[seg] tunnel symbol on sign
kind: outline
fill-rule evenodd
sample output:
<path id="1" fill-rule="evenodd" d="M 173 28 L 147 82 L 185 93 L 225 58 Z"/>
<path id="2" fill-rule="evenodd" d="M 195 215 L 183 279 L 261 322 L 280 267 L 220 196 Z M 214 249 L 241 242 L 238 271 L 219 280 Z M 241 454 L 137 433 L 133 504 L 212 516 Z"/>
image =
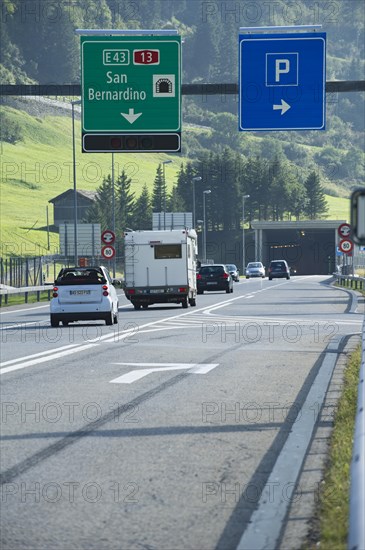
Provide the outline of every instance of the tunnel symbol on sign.
<path id="1" fill-rule="evenodd" d="M 266 86 L 298 86 L 299 53 L 266 53 Z"/>
<path id="2" fill-rule="evenodd" d="M 153 75 L 153 97 L 175 97 L 175 75 Z"/>

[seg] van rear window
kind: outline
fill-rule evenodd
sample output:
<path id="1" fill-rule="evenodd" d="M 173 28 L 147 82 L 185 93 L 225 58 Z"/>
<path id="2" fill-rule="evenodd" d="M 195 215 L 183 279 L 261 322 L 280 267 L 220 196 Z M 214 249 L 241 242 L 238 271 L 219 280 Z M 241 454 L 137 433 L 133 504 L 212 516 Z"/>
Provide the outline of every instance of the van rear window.
<path id="1" fill-rule="evenodd" d="M 182 248 L 181 244 L 168 244 L 164 245 L 154 245 L 154 259 L 177 259 L 182 258 Z"/>

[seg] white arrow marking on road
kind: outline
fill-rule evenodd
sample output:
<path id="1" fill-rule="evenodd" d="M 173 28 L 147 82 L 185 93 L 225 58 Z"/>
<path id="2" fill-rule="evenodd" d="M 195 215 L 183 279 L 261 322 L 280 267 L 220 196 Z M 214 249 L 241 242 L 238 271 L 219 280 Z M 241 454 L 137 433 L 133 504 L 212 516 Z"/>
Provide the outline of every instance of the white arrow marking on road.
<path id="1" fill-rule="evenodd" d="M 189 373 L 194 374 L 206 374 L 211 370 L 218 366 L 218 364 L 208 364 L 164 363 L 112 363 L 116 365 L 133 366 L 148 366 L 154 368 L 142 369 L 134 372 L 132 371 L 113 380 L 109 383 L 124 383 L 129 384 L 141 379 L 151 373 L 156 372 L 176 370 L 188 370 Z"/>
<path id="2" fill-rule="evenodd" d="M 286 102 L 282 99 L 281 98 L 281 103 L 280 105 L 274 104 L 273 107 L 274 110 L 281 110 L 281 115 L 282 115 L 292 107 Z"/>
<path id="3" fill-rule="evenodd" d="M 119 113 L 131 124 L 132 124 L 143 114 L 141 113 L 134 113 L 134 108 L 130 108 L 128 114 L 124 113 Z"/>

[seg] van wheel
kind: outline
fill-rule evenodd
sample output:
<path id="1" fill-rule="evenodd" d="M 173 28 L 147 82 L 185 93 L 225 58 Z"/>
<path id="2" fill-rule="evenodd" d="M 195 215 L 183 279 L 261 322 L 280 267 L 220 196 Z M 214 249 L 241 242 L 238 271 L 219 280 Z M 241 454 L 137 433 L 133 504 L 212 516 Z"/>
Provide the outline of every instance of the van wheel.
<path id="1" fill-rule="evenodd" d="M 146 303 L 142 305 L 143 309 L 147 309 L 148 308 L 148 304 Z"/>
<path id="2" fill-rule="evenodd" d="M 68 326 L 69 322 L 67 321 L 62 321 L 62 325 L 64 326 Z"/>
<path id="3" fill-rule="evenodd" d="M 186 297 L 182 302 L 182 307 L 184 308 L 188 308 L 188 301 Z"/>

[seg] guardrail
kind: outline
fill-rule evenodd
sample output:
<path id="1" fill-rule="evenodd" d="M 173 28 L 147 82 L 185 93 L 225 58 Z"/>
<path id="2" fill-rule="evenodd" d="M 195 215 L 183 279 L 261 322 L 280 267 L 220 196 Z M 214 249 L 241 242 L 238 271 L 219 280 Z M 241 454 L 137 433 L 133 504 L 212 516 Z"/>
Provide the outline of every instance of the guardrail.
<path id="1" fill-rule="evenodd" d="M 29 303 L 28 302 L 29 293 L 35 292 L 37 296 L 37 301 L 40 301 L 40 296 L 41 292 L 47 291 L 49 301 L 51 298 L 51 294 L 53 287 L 53 283 L 49 285 L 36 286 L 24 287 L 17 288 L 13 287 L 9 288 L 0 288 L 0 306 L 2 306 L 3 298 L 6 306 L 8 302 L 9 295 L 17 295 L 24 294 L 24 299 L 25 303 Z"/>
<path id="2" fill-rule="evenodd" d="M 336 275 L 337 281 L 341 286 L 350 287 L 355 290 L 365 290 L 365 278 L 357 276 L 345 275 L 334 273 L 335 277 Z"/>
<path id="3" fill-rule="evenodd" d="M 365 450 L 365 387 L 364 383 L 365 373 L 365 322 L 364 320 L 362 338 L 362 355 L 358 388 L 358 396 L 356 413 L 353 449 L 351 467 L 351 483 L 350 494 L 349 525 L 348 550 L 363 550 L 365 547 Z"/>

